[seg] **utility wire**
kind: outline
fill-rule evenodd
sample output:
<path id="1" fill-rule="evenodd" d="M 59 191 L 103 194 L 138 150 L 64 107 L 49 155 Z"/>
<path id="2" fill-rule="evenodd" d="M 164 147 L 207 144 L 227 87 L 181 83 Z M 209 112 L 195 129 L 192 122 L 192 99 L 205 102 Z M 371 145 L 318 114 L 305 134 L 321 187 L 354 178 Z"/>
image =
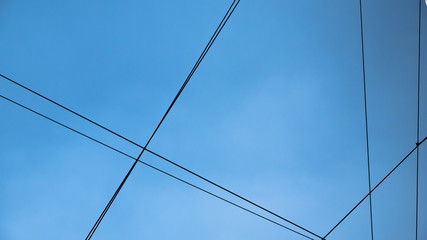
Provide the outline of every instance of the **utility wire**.
<path id="1" fill-rule="evenodd" d="M 153 132 L 139 155 L 138 156 L 126 175 L 113 195 L 101 214 L 88 234 L 85 240 L 90 240 L 93 235 L 114 201 L 123 186 L 132 172 L 138 161 L 151 141 L 158 130 L 171 109 L 179 97 L 189 81 L 211 46 L 225 25 L 237 6 L 241 0 L 234 0 L 230 6 L 226 14 L 223 18 L 221 22 L 212 36 L 207 45 L 188 76 L 163 116 Z"/>
<path id="2" fill-rule="evenodd" d="M 421 142 L 417 143 L 416 144 L 416 145 L 400 162 L 373 188 L 372 189 L 369 193 L 364 196 L 351 210 L 336 224 L 322 239 L 326 239 L 326 237 L 336 229 L 352 212 L 369 196 L 393 173 L 415 150 L 419 148 L 419 147 L 423 142 L 427 140 L 427 137 L 425 137 Z"/>
<path id="3" fill-rule="evenodd" d="M 149 167 L 166 175 L 184 183 L 230 204 L 250 213 L 266 220 L 277 225 L 300 235 L 309 239 L 314 239 L 312 238 L 292 229 L 289 228 L 268 218 L 256 213 L 230 201 L 216 195 L 208 191 L 194 185 L 173 175 L 168 173 L 149 164 L 140 160 L 137 161 Z M 0 94 L 0 97 L 31 112 L 36 114 L 44 118 L 78 134 L 114 151 L 123 155 L 129 158 L 136 160 L 136 158 L 129 155 L 96 139 L 57 121 L 23 105 Z M 415 147 L 388 173 L 376 186 L 355 205 L 324 237 L 320 239 L 327 239 L 325 238 L 331 234 L 351 213 L 370 195 L 397 169 L 416 149 L 427 140 L 426 136 L 421 142 L 417 143 Z"/>
<path id="4" fill-rule="evenodd" d="M 254 206 L 267 212 L 295 226 L 319 238 L 321 238 L 320 236 L 312 232 L 277 214 L 259 205 L 236 193 L 196 173 L 168 159 L 148 149 L 137 143 L 98 123 L 82 115 L 47 97 L 21 84 L 10 78 L 0 74 L 0 76 L 14 84 L 54 104 L 85 120 L 113 134 L 134 145 L 139 147 L 148 152 L 170 163 L 205 181 L 233 195 L 249 203 Z M 206 55 L 207 50 L 209 50 L 211 44 L 207 44 L 210 46 L 206 47 L 202 56 Z M 195 66 L 198 66 L 200 63 L 200 57 Z M 194 67 L 190 73 L 191 77 L 194 72 Z M 212 39 L 215 40 L 217 35 Z"/>
<path id="5" fill-rule="evenodd" d="M 47 97 L 15 81 L 10 78 L 0 74 L 0 76 L 9 81 L 13 83 L 50 102 L 75 115 L 103 129 L 134 145 L 141 148 L 150 153 L 158 157 L 191 174 L 231 194 L 256 207 L 273 215 L 285 221 L 306 231 L 305 228 L 301 228 L 298 224 L 298 226 L 293 222 L 277 214 L 242 196 L 214 182 L 175 162 L 157 153 L 152 151 L 137 143 L 98 123 L 82 115 Z M 308 232 L 320 238 L 317 234 L 311 233 L 309 230 Z"/>
<path id="6" fill-rule="evenodd" d="M 156 167 L 153 166 L 143 161 L 139 160 L 124 152 L 105 143 L 100 141 L 64 124 L 30 108 L 0 94 L 0 97 L 7 101 L 27 110 L 50 121 L 63 127 L 67 129 L 99 144 L 112 150 L 131 159 L 136 160 L 140 163 L 144 164 L 146 166 L 164 174 L 172 178 L 188 185 L 210 195 L 227 203 L 228 203 L 245 211 L 259 217 L 272 223 L 295 233 L 306 238 L 314 240 L 314 239 L 302 233 L 285 226 L 275 221 L 260 214 L 256 213 L 233 202 L 225 199 L 215 194 L 184 180 Z"/>
<path id="7" fill-rule="evenodd" d="M 150 153 L 191 174 L 219 188 L 237 197 L 254 206 L 275 216 L 315 236 L 321 238 L 320 236 L 311 232 L 291 221 L 277 214 L 272 211 L 267 209 L 256 203 L 234 192 L 212 181 L 179 164 L 159 154 L 148 149 L 132 140 L 131 140 L 116 132 L 92 120 L 61 104 L 56 101 L 51 99 L 40 93 L 18 82 L 2 74 L 0 74 L 1 77 L 10 82 L 38 96 L 48 101 L 69 112 L 97 126 L 128 142 L 136 146 L 141 148 Z"/>
<path id="8" fill-rule="evenodd" d="M 421 5 L 422 0 L 419 0 L 418 25 L 418 68 L 417 95 L 417 143 L 419 142 L 420 126 L 420 55 L 421 49 L 420 51 L 421 43 L 420 44 L 421 36 Z M 418 239 L 418 209 L 419 205 L 418 201 L 419 195 L 419 150 L 417 147 L 416 156 L 416 223 L 415 221 L 416 229 L 416 240 Z"/>
<path id="9" fill-rule="evenodd" d="M 362 11 L 362 4 L 360 0 L 360 17 L 361 27 L 362 49 L 363 75 L 364 89 L 365 111 L 366 134 L 367 144 L 368 165 L 369 185 L 370 192 L 336 225 L 326 234 L 323 238 L 292 222 L 279 216 L 260 206 L 228 190 L 193 172 L 147 149 L 147 147 L 174 104 L 192 76 L 224 26 L 240 1 L 238 1 L 227 18 L 226 17 L 236 0 L 234 0 L 225 17 L 226 19 L 223 25 L 220 24 L 204 50 L 182 86 L 159 123 L 148 141 L 144 147 L 91 120 L 56 102 L 32 90 L 1 74 L 0 76 L 33 93 L 51 102 L 84 119 L 133 144 L 142 148 L 141 152 L 137 158 L 135 158 L 123 152 L 80 132 L 18 103 L 4 96 L 0 95 L 4 99 L 15 104 L 58 124 L 87 138 L 96 142 L 121 154 L 135 160 L 135 162 L 108 204 L 106 208 L 94 226 L 86 239 L 90 239 L 111 205 L 121 188 L 131 173 L 137 162 L 141 163 L 193 187 L 226 202 L 264 219 L 309 239 L 314 239 L 303 234 L 278 223 L 270 219 L 249 210 L 190 183 L 153 166 L 140 160 L 139 160 L 145 150 L 173 164 L 222 189 L 266 211 L 319 238 L 324 239 L 349 215 L 369 196 L 370 200 L 371 230 L 373 240 L 372 210 L 371 194 L 383 181 L 409 157 L 416 148 L 417 152 L 417 199 L 416 206 L 417 210 L 416 219 L 416 226 L 418 227 L 418 167 L 419 159 L 418 157 L 419 147 L 427 138 L 419 142 L 419 123 L 420 89 L 420 35 L 421 13 L 421 0 L 419 8 L 419 33 L 418 56 L 418 98 L 417 131 L 417 146 L 404 158 L 371 190 L 370 175 L 368 131 L 366 93 L 365 70 L 364 57 L 363 34 Z M 419 228 L 416 228 L 417 233 Z M 223 19 L 221 23 L 225 20 Z"/>
<path id="10" fill-rule="evenodd" d="M 71 113 L 99 127 L 109 132 L 130 143 L 136 146 L 141 148 L 150 153 L 191 174 L 219 188 L 237 197 L 254 206 L 275 216 L 295 226 L 295 223 L 269 210 L 234 192 L 206 178 L 171 160 L 157 153 L 150 150 L 139 144 L 108 128 L 84 116 L 45 96 L 21 84 L 10 78 L 0 74 L 0 76 L 14 84 L 25 89 L 26 90 L 50 102 Z M 311 233 L 309 230 L 308 232 L 320 238 L 317 234 Z M 302 229 L 305 230 L 305 228 L 302 228 L 298 224 L 297 228 L 298 227 Z"/>
<path id="11" fill-rule="evenodd" d="M 368 179 L 369 193 L 371 190 L 371 182 L 370 161 L 369 143 L 368 124 L 368 119 L 367 100 L 366 81 L 365 62 L 364 41 L 363 29 L 362 4 L 362 0 L 359 0 L 360 19 L 361 41 L 362 64 L 364 95 L 364 104 L 365 124 L 366 146 L 367 157 L 367 161 Z M 369 195 L 370 216 L 371 238 L 372 240 L 374 239 L 373 226 L 372 202 L 372 197 L 373 196 Z"/>

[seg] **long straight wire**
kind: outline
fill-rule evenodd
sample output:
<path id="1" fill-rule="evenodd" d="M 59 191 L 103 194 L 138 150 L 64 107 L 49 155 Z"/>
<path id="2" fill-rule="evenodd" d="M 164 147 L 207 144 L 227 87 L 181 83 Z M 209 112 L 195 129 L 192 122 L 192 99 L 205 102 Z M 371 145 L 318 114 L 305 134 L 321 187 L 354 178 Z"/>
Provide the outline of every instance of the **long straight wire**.
<path id="1" fill-rule="evenodd" d="M 208 179 L 186 168 L 181 165 L 162 156 L 152 151 L 145 147 L 145 152 L 146 151 L 172 164 L 205 181 L 233 195 L 253 205 L 289 223 L 302 229 L 306 230 L 306 229 L 283 217 L 259 205 L 236 193 Z M 40 93 L 29 88 L 4 75 L 0 74 L 0 78 L 1 77 L 18 86 L 46 100 L 83 119 L 109 132 L 130 143 L 143 149 L 144 147 L 136 142 L 131 140 L 104 126 L 92 120 L 49 98 L 41 94 Z M 320 236 L 312 233 L 315 236 L 319 237 Z M 209 47 L 204 49 L 209 49 L 211 45 Z M 191 75 L 194 73 L 193 69 Z M 207 51 L 202 55 L 204 56 Z M 310 231 L 307 232 L 311 233 Z"/>
<path id="2" fill-rule="evenodd" d="M 207 45 L 193 68 L 173 100 L 155 129 L 142 150 L 124 178 L 99 217 L 85 239 L 87 240 L 91 239 L 96 230 L 112 204 L 123 186 L 132 172 L 138 161 L 151 141 L 158 130 L 171 109 L 177 100 L 187 84 L 206 54 L 210 47 L 213 43 L 225 25 L 237 6 L 241 0 L 234 0 L 230 6 L 226 14 L 223 18 L 217 29 L 209 41 Z"/>
<path id="3" fill-rule="evenodd" d="M 42 98 L 47 101 L 52 103 L 65 110 L 95 125 L 134 145 L 139 147 L 152 154 L 162 159 L 203 180 L 233 195 L 254 206 L 275 216 L 305 231 L 319 238 L 321 238 L 320 236 L 283 217 L 276 213 L 263 207 L 260 205 L 220 185 L 192 171 L 187 168 L 156 153 L 143 146 L 104 126 L 88 118 L 65 106 L 26 86 L 0 73 L 0 77 Z M 196 67 L 200 64 L 201 60 L 206 54 L 212 45 L 211 42 L 215 40 L 218 35 L 215 35 L 215 37 L 210 40 L 208 44 L 205 48 L 202 54 L 197 61 L 196 64 L 191 71 L 189 77 L 193 75 Z M 215 34 L 224 26 L 222 24 L 221 28 L 217 28 Z M 188 82 L 187 79 L 189 79 L 187 76 L 186 82 Z"/>
<path id="4" fill-rule="evenodd" d="M 282 227 L 309 239 L 314 239 L 312 238 L 292 229 L 289 228 L 268 218 L 256 213 L 230 201 L 216 195 L 208 191 L 194 185 L 173 175 L 168 173 L 149 164 L 140 160 L 137 161 L 151 168 L 188 185 L 206 193 L 241 209 L 266 220 L 272 223 Z M 42 117 L 82 136 L 112 150 L 129 158 L 136 160 L 137 159 L 123 152 L 100 141 L 74 129 L 53 119 L 42 114 L 19 103 L 4 96 L 0 95 L 0 97 L 8 101 Z M 426 136 L 421 142 L 417 143 L 415 148 L 410 151 L 379 183 L 350 210 L 329 232 L 321 239 L 325 239 L 329 235 L 367 198 L 370 195 L 397 169 L 417 148 L 427 140 Z"/>
<path id="5" fill-rule="evenodd" d="M 296 231 L 277 222 L 260 214 L 256 213 L 233 202 L 225 199 L 215 194 L 193 184 L 160 169 L 140 160 L 137 160 L 138 162 L 143 164 L 148 167 L 153 169 L 170 177 L 192 187 L 223 201 L 241 209 L 256 216 L 268 221 L 272 223 L 295 233 L 306 238 L 314 240 L 314 239 L 300 232 Z M 136 160 L 136 158 L 103 142 L 102 142 L 79 131 L 64 124 L 30 108 L 0 94 L 0 98 L 1 98 L 20 107 L 33 113 L 50 121 L 67 129 L 84 137 L 114 151 L 131 159 Z"/>
<path id="6" fill-rule="evenodd" d="M 427 137 L 425 137 L 421 142 L 417 143 L 416 144 L 416 145 L 400 162 L 373 188 L 372 189 L 369 193 L 364 196 L 351 210 L 336 224 L 322 239 L 326 239 L 326 237 L 332 233 L 351 213 L 369 196 L 389 177 L 411 154 L 417 149 L 419 148 L 419 146 L 427 140 Z"/>
<path id="7" fill-rule="evenodd" d="M 147 148 L 145 148 L 145 152 L 146 151 L 158 157 L 191 174 L 233 195 L 254 206 L 275 216 L 295 226 L 295 223 L 269 210 L 234 192 L 214 182 L 175 162 L 155 152 L 154 152 Z M 145 147 L 106 127 L 90 119 L 51 99 L 21 84 L 10 78 L 0 74 L 0 76 L 14 84 L 42 98 L 75 115 L 99 127 L 132 144 L 143 149 Z M 316 236 L 315 234 L 312 235 Z"/>
<path id="8" fill-rule="evenodd" d="M 419 0 L 418 25 L 418 68 L 417 95 L 417 143 L 419 142 L 420 126 L 420 73 L 420 55 L 421 49 L 420 51 L 421 43 L 420 44 L 421 36 L 421 5 L 422 0 Z M 419 202 L 418 204 L 419 192 L 419 150 L 417 147 L 416 156 L 416 220 L 415 224 L 416 226 L 416 240 L 418 239 L 418 208 Z"/>
<path id="9" fill-rule="evenodd" d="M 361 41 L 362 63 L 363 80 L 364 92 L 364 102 L 365 124 L 366 146 L 367 157 L 367 161 L 368 179 L 369 192 L 371 192 L 371 182 L 370 161 L 369 143 L 368 124 L 368 120 L 367 99 L 366 83 L 365 64 L 364 41 L 363 29 L 362 4 L 362 0 L 359 0 L 360 19 Z M 372 197 L 373 196 L 369 195 L 370 217 L 371 239 L 374 240 L 373 225 L 372 202 Z"/>
<path id="10" fill-rule="evenodd" d="M 141 145 L 106 127 L 98 123 L 55 101 L 43 95 L 38 92 L 33 90 L 14 80 L 0 73 L 0 77 L 1 77 L 18 86 L 38 96 L 79 117 L 103 129 L 134 145 L 139 147 L 152 154 L 168 162 L 209 183 L 237 197 L 260 209 L 269 213 L 291 224 L 320 238 L 320 236 L 316 234 L 285 218 L 265 208 L 230 190 L 190 170 L 177 163 L 170 160 L 146 148 Z M 192 76 L 196 67 L 200 64 L 200 59 L 206 55 L 207 50 L 209 50 L 212 40 L 206 47 L 203 54 L 199 58 L 195 66 L 192 70 L 189 76 Z M 218 35 L 217 34 L 213 40 L 215 40 Z"/>

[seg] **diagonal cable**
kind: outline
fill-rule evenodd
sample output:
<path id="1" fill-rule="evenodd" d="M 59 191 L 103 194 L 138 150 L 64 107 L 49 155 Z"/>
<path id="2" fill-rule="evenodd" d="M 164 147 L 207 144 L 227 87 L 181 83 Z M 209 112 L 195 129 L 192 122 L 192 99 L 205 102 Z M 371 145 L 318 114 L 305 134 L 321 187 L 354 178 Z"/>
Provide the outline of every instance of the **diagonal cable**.
<path id="1" fill-rule="evenodd" d="M 314 240 L 314 239 L 300 232 L 296 231 L 277 222 L 260 214 L 256 213 L 233 202 L 225 199 L 215 194 L 193 184 L 160 169 L 140 160 L 137 160 L 138 162 L 143 164 L 146 166 L 164 174 L 172 178 L 190 186 L 223 201 L 241 209 L 256 216 L 268 221 L 272 223 L 295 233 L 306 238 Z M 50 121 L 63 127 L 88 139 L 97 143 L 114 151 L 131 159 L 136 160 L 136 158 L 101 141 L 87 135 L 58 121 L 53 119 L 34 110 L 15 101 L 0 94 L 0 98 L 2 98 L 7 101 L 27 110 L 33 113 Z"/>
<path id="2" fill-rule="evenodd" d="M 93 235 L 102 221 L 112 204 L 135 167 L 145 150 L 155 135 L 168 114 L 179 97 L 191 78 L 194 73 L 206 54 L 209 49 L 225 25 L 237 6 L 241 0 L 234 0 L 230 6 L 226 14 L 217 28 L 216 32 L 212 36 L 204 50 L 178 92 L 171 103 L 163 116 L 153 132 L 142 150 L 124 178 L 99 217 L 90 231 L 87 236 L 85 240 L 90 240 Z"/>
<path id="3" fill-rule="evenodd" d="M 325 238 L 336 229 L 352 212 L 369 196 L 389 177 L 411 154 L 417 149 L 419 148 L 419 146 L 427 140 L 427 137 L 425 137 L 421 142 L 417 143 L 416 144 L 416 145 L 400 162 L 373 188 L 372 189 L 369 193 L 364 196 L 351 210 L 336 224 L 322 239 L 327 239 Z"/>
<path id="4" fill-rule="evenodd" d="M 366 85 L 365 62 L 364 41 L 363 29 L 362 4 L 362 0 L 359 0 L 360 20 L 361 39 L 361 43 L 362 63 L 363 81 L 364 93 L 364 104 L 365 126 L 366 145 L 367 159 L 368 182 L 369 192 L 371 191 L 371 180 L 370 161 L 369 144 L 368 123 L 367 97 Z M 374 238 L 373 225 L 372 202 L 372 197 L 373 196 L 369 195 L 370 217 L 371 239 L 373 240 Z"/>
<path id="5" fill-rule="evenodd" d="M 231 194 L 275 216 L 283 220 L 320 238 L 320 236 L 313 233 L 304 228 L 273 212 L 239 195 L 228 189 L 223 187 L 208 179 L 180 165 L 158 154 L 147 149 L 133 141 L 111 130 L 88 118 L 45 96 L 1 74 L 0 76 L 14 84 L 58 106 L 70 112 L 103 129 L 125 140 L 134 145 L 139 147 L 164 160 L 182 169 L 203 180 Z M 208 42 L 208 44 L 195 66 L 196 67 L 200 64 L 200 60 L 205 56 L 211 45 L 210 43 L 216 39 L 217 35 Z M 189 76 L 192 76 L 195 70 L 194 66 Z M 101 215 L 105 215 L 104 211 Z M 115 198 L 116 194 L 112 197 Z M 109 206 L 111 202 L 111 200 L 108 205 Z M 188 78 L 187 77 L 186 83 Z"/>
<path id="6" fill-rule="evenodd" d="M 116 132 L 92 120 L 57 102 L 43 95 L 38 92 L 33 90 L 10 78 L 0 74 L 0 76 L 14 84 L 50 102 L 71 113 L 99 127 L 132 144 L 154 155 L 187 172 L 231 194 L 254 206 L 275 216 L 295 226 L 295 223 L 277 214 L 272 211 L 267 209 L 256 203 L 220 185 L 181 165 L 159 154 L 148 149 L 132 140 L 131 140 Z M 315 236 L 317 234 L 312 234 Z"/>

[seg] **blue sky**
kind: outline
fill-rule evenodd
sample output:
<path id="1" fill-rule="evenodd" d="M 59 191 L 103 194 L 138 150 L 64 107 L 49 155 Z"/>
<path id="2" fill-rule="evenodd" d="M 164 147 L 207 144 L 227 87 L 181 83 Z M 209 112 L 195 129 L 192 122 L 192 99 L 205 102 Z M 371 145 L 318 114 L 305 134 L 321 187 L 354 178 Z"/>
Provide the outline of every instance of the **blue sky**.
<path id="1" fill-rule="evenodd" d="M 325 234 L 368 192 L 358 1 L 262 1 L 242 0 L 235 12 L 151 143 L 149 148 L 225 186 L 321 235 Z M 51 1 L 2 0 L 0 4 L 0 72 L 48 96 L 141 144 L 146 142 L 227 9 L 231 1 Z M 0 239 L 83 239 L 132 164 L 131 160 L 2 100 L 0 104 Z M 365 37 L 367 94 L 370 138 L 372 181 L 374 185 L 416 145 L 418 2 L 398 0 L 363 1 Z M 304 239 L 298 236 L 141 165 L 137 166 L 95 234 L 93 239 Z M 413 154 L 373 195 L 374 234 L 376 239 L 412 239 L 415 235 L 415 159 Z M 0 84 L 0 94 L 7 96 L 135 156 L 139 153 L 139 149 L 36 97 L 2 80 Z M 369 206 L 366 201 L 327 239 L 370 239 Z M 427 9 L 423 6 L 421 62 L 422 83 L 420 137 L 427 136 L 427 95 L 426 70 Z M 145 152 L 143 160 L 249 208 L 254 208 Z M 420 226 L 427 225 L 427 148 L 424 144 L 420 149 Z M 427 228 L 420 227 L 419 239 L 427 239 Z"/>

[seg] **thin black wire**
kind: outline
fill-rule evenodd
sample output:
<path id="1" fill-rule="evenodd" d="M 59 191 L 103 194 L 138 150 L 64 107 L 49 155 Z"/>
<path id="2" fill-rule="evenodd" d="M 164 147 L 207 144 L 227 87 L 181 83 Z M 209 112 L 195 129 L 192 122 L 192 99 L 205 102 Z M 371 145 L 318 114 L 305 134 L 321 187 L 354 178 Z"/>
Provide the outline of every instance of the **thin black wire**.
<path id="1" fill-rule="evenodd" d="M 120 135 L 97 123 L 79 114 L 24 86 L 1 74 L 0 76 L 16 84 L 53 103 L 106 130 L 122 138 L 129 142 L 143 148 L 137 159 L 123 152 L 97 140 L 54 120 L 1 95 L 0 96 L 5 99 L 43 117 L 83 136 L 128 157 L 135 160 L 135 162 L 122 182 L 109 204 L 107 210 L 117 195 L 126 180 L 138 161 L 143 164 L 167 175 L 215 197 L 240 208 L 246 211 L 271 222 L 307 238 L 313 239 L 305 235 L 258 214 L 205 190 L 177 177 L 144 162 L 139 159 L 145 150 L 183 169 L 188 171 L 197 176 L 215 185 L 216 186 L 241 198 L 268 212 L 271 212 L 247 200 L 195 173 L 190 171 L 171 161 L 147 149 L 147 147 L 162 123 L 168 113 L 191 78 L 218 35 L 215 36 L 216 31 L 214 34 L 213 40 L 211 39 L 207 45 L 176 96 L 148 141 L 144 147 Z M 419 29 L 418 62 L 418 97 L 417 130 L 417 146 L 397 165 L 371 190 L 369 159 L 368 126 L 367 117 L 365 71 L 363 37 L 362 10 L 361 0 L 359 0 L 360 4 L 361 35 L 362 39 L 362 51 L 363 73 L 364 88 L 365 110 L 366 134 L 367 144 L 368 164 L 369 186 L 370 191 L 337 225 L 326 234 L 323 238 L 285 219 L 282 219 L 322 239 L 324 239 L 353 211 L 369 196 L 370 200 L 371 222 L 371 226 L 372 240 L 373 238 L 372 213 L 371 194 L 388 176 L 404 162 L 415 149 L 417 150 L 417 198 L 416 209 L 417 207 L 416 227 L 418 227 L 418 167 L 419 159 L 418 157 L 419 147 L 427 138 L 425 138 L 419 143 L 419 134 L 420 78 L 420 35 L 421 13 L 421 2 L 420 0 L 419 13 Z M 240 1 L 239 0 L 229 16 L 227 17 L 226 22 Z M 218 33 L 222 30 L 225 23 L 221 27 Z"/>
<path id="2" fill-rule="evenodd" d="M 155 152 L 154 152 L 147 148 L 144 150 L 168 162 L 201 179 L 229 193 L 260 209 L 269 213 L 295 226 L 295 223 L 291 222 L 287 219 L 263 207 L 240 195 L 202 176 L 167 158 Z M 41 97 L 54 104 L 95 125 L 113 134 L 130 143 L 143 149 L 145 147 L 133 141 L 94 121 L 74 111 L 51 99 L 23 85 L 15 81 L 10 78 L 0 74 L 0 76 L 13 83 Z M 312 234 L 315 236 L 317 234 Z"/>
<path id="3" fill-rule="evenodd" d="M 262 215 L 256 213 L 235 203 L 225 199 L 215 194 L 193 184 L 160 169 L 140 160 L 138 160 L 130 155 L 107 144 L 85 134 L 77 130 L 55 120 L 43 114 L 21 104 L 15 101 L 0 94 L 0 97 L 10 102 L 48 120 L 65 128 L 86 138 L 95 142 L 116 152 L 129 158 L 136 160 L 140 163 L 144 164 L 144 165 L 164 174 L 186 184 L 201 191 L 230 204 L 261 218 L 279 226 L 309 239 L 315 240 L 314 239 L 290 228 L 283 225 Z"/>
<path id="4" fill-rule="evenodd" d="M 231 194 L 273 215 L 287 222 L 316 236 L 320 238 L 320 236 L 311 232 L 306 229 L 271 211 L 239 195 L 228 189 L 223 187 L 208 179 L 203 177 L 200 175 L 172 161 L 152 151 L 121 135 L 111 130 L 88 118 L 76 112 L 41 94 L 15 81 L 10 78 L 0 74 L 0 76 L 9 81 L 25 89 L 38 96 L 43 98 L 48 101 L 70 112 L 105 130 L 117 136 L 134 145 L 146 150 L 148 152 L 182 169 L 203 180 Z M 192 75 L 194 72 L 194 67 L 190 74 Z M 209 51 L 210 46 L 204 49 Z M 195 66 L 200 64 L 199 59 Z M 203 58 L 205 54 L 206 56 L 206 51 L 204 51 Z M 115 196 L 117 194 L 114 194 L 113 197 Z"/>
<path id="5" fill-rule="evenodd" d="M 106 206 L 96 222 L 88 234 L 85 240 L 90 240 L 96 230 L 106 214 L 123 186 L 132 172 L 138 161 L 151 141 L 163 122 L 166 117 L 177 100 L 194 73 L 206 54 L 212 44 L 221 31 L 224 25 L 225 25 L 239 3 L 241 1 L 239 0 L 237 2 L 234 0 L 230 6 L 230 7 L 214 34 L 212 35 L 211 39 L 207 45 L 193 68 L 190 73 L 173 100 L 155 129 L 150 137 L 139 155 L 120 184 L 116 191 Z"/>
<path id="6" fill-rule="evenodd" d="M 147 148 L 145 148 L 146 151 L 174 165 L 195 176 L 223 190 L 265 211 L 287 222 L 304 230 L 306 230 L 305 228 L 301 228 L 299 225 L 295 225 L 295 223 L 263 207 L 240 195 L 202 176 L 169 159 L 165 157 L 154 152 Z M 25 89 L 30 92 L 50 102 L 71 113 L 99 127 L 109 132 L 130 143 L 143 149 L 145 147 L 135 142 L 100 124 L 80 114 L 49 98 L 21 84 L 10 78 L 0 74 L 0 76 L 14 84 Z M 319 237 L 319 236 L 310 232 L 312 235 Z"/>
<path id="7" fill-rule="evenodd" d="M 359 0 L 360 19 L 361 37 L 361 42 L 362 62 L 363 76 L 364 98 L 364 102 L 365 124 L 366 145 L 367 157 L 367 161 L 368 179 L 369 193 L 371 190 L 371 182 L 370 161 L 369 142 L 368 123 L 368 119 L 367 100 L 366 81 L 365 62 L 364 41 L 363 29 L 362 4 L 362 0 Z M 372 203 L 372 197 L 373 196 L 369 195 L 370 215 L 371 238 L 372 240 L 374 239 L 373 230 L 373 224 Z"/>
<path id="8" fill-rule="evenodd" d="M 147 148 L 145 148 L 145 152 L 146 151 L 164 160 L 203 180 L 231 194 L 249 203 L 254 206 L 275 216 L 295 226 L 295 223 L 263 207 L 240 195 L 202 176 L 167 158 L 155 152 L 154 152 Z M 130 143 L 143 149 L 145 147 L 106 127 L 84 116 L 45 96 L 21 84 L 10 78 L 0 74 L 0 76 L 14 84 L 25 89 L 26 90 L 50 102 L 71 113 L 99 127 L 109 132 Z M 312 235 L 319 237 L 319 236 L 310 232 Z"/>
<path id="9" fill-rule="evenodd" d="M 341 219 L 323 238 L 324 239 L 338 227 L 354 210 L 369 196 L 377 189 L 377 187 L 381 185 L 397 168 L 412 154 L 415 150 L 419 148 L 420 145 L 427 140 L 427 137 L 425 137 L 422 141 L 416 144 L 416 147 L 415 147 L 398 163 L 384 178 L 367 194 Z"/>
<path id="10" fill-rule="evenodd" d="M 418 90 L 417 101 L 417 143 L 419 142 L 420 124 L 420 52 L 421 42 L 420 44 L 421 36 L 421 4 L 422 0 L 420 0 L 419 3 L 418 34 L 418 71 L 417 92 Z M 418 208 L 419 202 L 418 204 L 419 192 L 419 150 L 417 147 L 416 156 L 416 224 L 416 240 L 418 239 Z"/>

